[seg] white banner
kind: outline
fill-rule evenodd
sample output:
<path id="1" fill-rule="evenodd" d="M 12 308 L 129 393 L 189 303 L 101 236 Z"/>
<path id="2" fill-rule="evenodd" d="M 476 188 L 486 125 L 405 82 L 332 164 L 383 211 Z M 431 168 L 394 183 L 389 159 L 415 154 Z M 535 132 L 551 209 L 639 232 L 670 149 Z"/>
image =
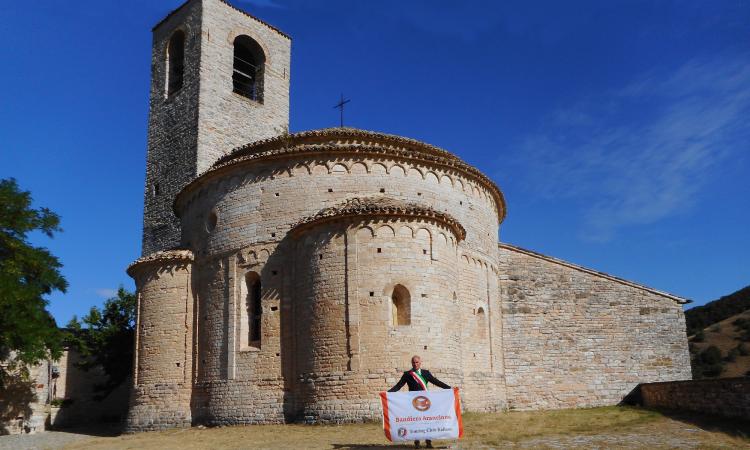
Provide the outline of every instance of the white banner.
<path id="1" fill-rule="evenodd" d="M 383 426 L 386 437 L 390 442 L 432 439 L 457 439 L 463 436 L 463 429 L 458 388 L 429 391 L 394 392 L 380 392 L 383 411 Z"/>

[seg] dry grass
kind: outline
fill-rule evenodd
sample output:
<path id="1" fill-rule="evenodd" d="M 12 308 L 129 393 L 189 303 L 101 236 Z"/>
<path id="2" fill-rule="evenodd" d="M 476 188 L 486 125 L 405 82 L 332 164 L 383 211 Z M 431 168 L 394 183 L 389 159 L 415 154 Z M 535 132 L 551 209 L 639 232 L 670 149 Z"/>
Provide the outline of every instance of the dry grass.
<path id="1" fill-rule="evenodd" d="M 709 346 L 714 345 L 718 347 L 724 356 L 732 349 L 742 342 L 739 338 L 740 334 L 732 324 L 736 319 L 741 318 L 750 319 L 750 310 L 745 312 L 735 315 L 708 327 L 704 330 L 705 338 L 705 342 L 692 344 L 698 351 L 702 351 Z M 750 356 L 738 356 L 734 362 L 727 362 L 719 378 L 741 377 L 750 371 Z M 749 348 L 750 343 L 745 343 Z"/>
<path id="2" fill-rule="evenodd" d="M 549 411 L 535 411 L 513 412 L 499 415 L 468 413 L 464 415 L 466 423 L 471 424 L 474 431 L 473 436 L 481 441 L 500 442 L 496 440 L 517 442 L 521 440 L 540 436 L 600 433 L 604 431 L 609 432 L 630 428 L 639 425 L 657 421 L 663 418 L 659 413 L 642 409 L 626 407 L 603 407 L 601 408 L 573 409 Z"/>
<path id="3" fill-rule="evenodd" d="M 495 448 L 500 447 L 535 448 L 750 448 L 750 441 L 740 435 L 750 431 L 750 426 L 741 429 L 712 429 L 704 423 L 683 418 L 675 420 L 655 412 L 629 407 L 607 407 L 602 408 L 536 412 L 515 412 L 492 414 L 469 413 L 464 416 L 465 436 L 459 442 L 441 441 L 439 447 L 464 448 Z M 99 437 L 76 442 L 65 448 L 163 450 L 169 449 L 272 448 L 315 448 L 332 449 L 398 447 L 385 441 L 380 423 L 369 423 L 334 426 L 278 425 L 225 427 L 204 429 L 194 428 L 111 437 Z"/>

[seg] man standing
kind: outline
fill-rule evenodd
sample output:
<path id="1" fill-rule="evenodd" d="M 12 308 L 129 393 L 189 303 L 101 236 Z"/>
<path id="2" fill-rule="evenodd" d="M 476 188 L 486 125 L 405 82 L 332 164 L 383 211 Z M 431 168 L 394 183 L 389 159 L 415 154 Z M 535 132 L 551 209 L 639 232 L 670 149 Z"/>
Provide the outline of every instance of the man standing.
<path id="1" fill-rule="evenodd" d="M 451 387 L 437 379 L 427 370 L 421 368 L 421 357 L 415 354 L 411 360 L 412 369 L 403 373 L 401 378 L 398 383 L 389 390 L 389 392 L 397 392 L 407 383 L 409 391 L 418 391 L 427 390 L 427 383 L 431 383 L 444 389 L 450 389 Z M 433 448 L 431 440 L 426 440 L 426 448 Z M 414 441 L 415 448 L 420 448 L 420 442 L 418 439 Z"/>

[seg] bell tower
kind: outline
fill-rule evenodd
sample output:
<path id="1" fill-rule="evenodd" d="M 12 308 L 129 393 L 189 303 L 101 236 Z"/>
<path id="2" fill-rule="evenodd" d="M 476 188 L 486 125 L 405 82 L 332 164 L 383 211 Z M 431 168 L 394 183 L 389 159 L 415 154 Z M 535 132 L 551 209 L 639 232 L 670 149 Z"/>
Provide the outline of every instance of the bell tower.
<path id="1" fill-rule="evenodd" d="M 180 242 L 180 224 L 172 209 L 173 200 L 183 187 L 199 174 L 207 169 L 220 157 L 236 147 L 280 134 L 288 129 L 291 40 L 285 33 L 222 0 L 189 0 L 153 27 L 152 62 L 148 130 L 148 141 L 142 249 L 143 255 L 176 247 Z"/>

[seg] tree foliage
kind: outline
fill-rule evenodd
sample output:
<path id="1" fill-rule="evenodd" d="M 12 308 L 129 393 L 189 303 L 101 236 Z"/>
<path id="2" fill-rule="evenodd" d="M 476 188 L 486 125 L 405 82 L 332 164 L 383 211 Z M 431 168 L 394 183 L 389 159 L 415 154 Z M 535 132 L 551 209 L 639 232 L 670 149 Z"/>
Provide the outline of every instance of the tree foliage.
<path id="1" fill-rule="evenodd" d="M 12 352 L 15 361 L 26 364 L 33 364 L 49 357 L 56 358 L 61 355 L 62 348 L 61 335 L 54 320 L 47 310 L 48 301 L 43 297 L 55 291 L 65 292 L 68 284 L 60 272 L 61 262 L 45 248 L 32 246 L 28 239 L 30 233 L 40 232 L 50 237 L 61 230 L 59 216 L 47 208 L 34 209 L 30 192 L 20 190 L 15 178 L 0 180 L 0 360 L 7 360 Z M 0 370 L 0 386 L 4 375 Z"/>
<path id="2" fill-rule="evenodd" d="M 750 285 L 729 295 L 724 296 L 705 305 L 692 308 L 685 312 L 687 331 L 687 335 L 692 335 L 701 330 L 713 324 L 750 309 Z"/>
<path id="3" fill-rule="evenodd" d="M 83 370 L 88 370 L 94 367 L 101 366 L 107 376 L 107 382 L 95 387 L 106 395 L 117 387 L 131 375 L 133 358 L 136 305 L 136 296 L 121 286 L 118 290 L 116 296 L 107 300 L 101 310 L 96 307 L 92 307 L 89 313 L 79 321 L 75 316 L 68 324 L 68 341 L 81 353 L 82 359 L 80 366 Z"/>
<path id="4" fill-rule="evenodd" d="M 693 347 L 691 350 L 692 355 L 691 362 L 692 374 L 694 379 L 698 379 L 718 377 L 724 370 L 724 362 L 721 350 L 717 347 L 712 345 L 699 352 Z"/>

